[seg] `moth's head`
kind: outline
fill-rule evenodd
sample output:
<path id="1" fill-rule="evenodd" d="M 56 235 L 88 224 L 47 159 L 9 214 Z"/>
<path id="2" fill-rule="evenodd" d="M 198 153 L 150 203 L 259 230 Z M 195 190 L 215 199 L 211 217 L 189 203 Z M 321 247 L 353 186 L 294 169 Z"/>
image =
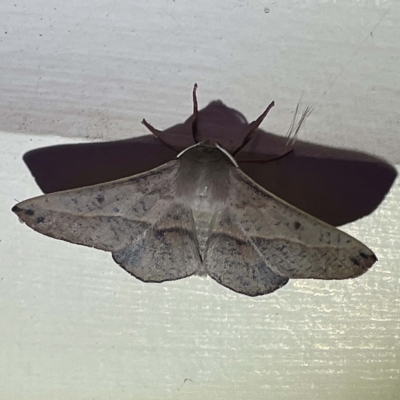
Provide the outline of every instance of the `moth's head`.
<path id="1" fill-rule="evenodd" d="M 189 158 L 198 159 L 206 162 L 210 162 L 217 161 L 223 159 L 228 159 L 235 167 L 239 167 L 237 163 L 233 156 L 225 149 L 217 143 L 208 140 L 200 142 L 188 147 L 182 151 L 177 155 L 177 158 Z"/>

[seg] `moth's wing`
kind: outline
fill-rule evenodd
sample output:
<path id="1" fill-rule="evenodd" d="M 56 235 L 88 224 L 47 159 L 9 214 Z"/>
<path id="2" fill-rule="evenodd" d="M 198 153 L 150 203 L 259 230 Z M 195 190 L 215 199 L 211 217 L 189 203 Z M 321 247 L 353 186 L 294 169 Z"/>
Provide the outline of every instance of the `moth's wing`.
<path id="1" fill-rule="evenodd" d="M 278 275 L 271 270 L 267 265 L 263 257 L 251 241 L 240 228 L 233 213 L 233 208 L 225 208 L 215 214 L 211 223 L 209 235 L 206 246 L 205 267 L 209 275 L 220 284 L 237 292 L 251 296 L 256 296 L 270 293 L 278 289 L 287 283 L 288 279 Z"/>
<path id="2" fill-rule="evenodd" d="M 196 229 L 191 209 L 183 204 L 173 203 L 151 228 L 145 231 L 129 245 L 121 250 L 113 252 L 113 257 L 115 261 L 130 273 L 139 279 L 146 282 L 160 282 L 168 280 L 174 280 L 186 277 L 195 273 L 200 269 L 201 260 L 196 235 Z"/>
<path id="3" fill-rule="evenodd" d="M 113 252 L 116 261 L 131 273 L 133 259 L 129 254 L 143 253 L 143 246 L 152 246 L 154 253 L 161 242 L 164 255 L 168 255 L 168 262 L 173 263 L 173 280 L 193 274 L 198 265 L 194 262 L 189 266 L 184 262 L 186 257 L 193 257 L 197 246 L 193 236 L 187 236 L 186 231 L 194 229 L 190 210 L 182 210 L 180 229 L 175 229 L 177 224 L 169 226 L 174 228 L 166 234 L 159 235 L 175 216 L 179 207 L 172 208 L 175 200 L 175 181 L 179 160 L 174 160 L 150 171 L 127 178 L 103 184 L 44 195 L 21 202 L 12 209 L 20 219 L 33 229 L 48 236 L 78 244 Z M 148 275 L 156 273 L 157 281 L 168 280 L 172 274 L 165 272 L 165 280 L 158 270 L 160 263 L 152 263 L 149 258 L 142 258 L 140 265 L 149 269 Z M 180 249 L 182 255 L 176 251 L 172 239 L 189 247 Z M 143 273 L 138 273 L 138 277 L 145 280 Z M 163 240 L 162 235 L 166 235 L 168 239 Z M 165 260 L 163 266 L 167 265 Z"/>
<path id="4" fill-rule="evenodd" d="M 23 201 L 15 206 L 12 211 L 16 213 L 20 219 L 33 229 L 48 236 L 67 241 L 108 251 L 120 250 L 128 245 L 132 240 L 154 224 L 174 198 L 171 190 L 177 167 L 176 161 L 172 161 L 153 170 L 137 175 L 119 180 L 97 185 L 48 194 Z"/>
<path id="5" fill-rule="evenodd" d="M 266 263 L 272 271 L 282 276 L 290 278 L 343 279 L 356 277 L 366 272 L 377 260 L 376 256 L 368 247 L 349 235 L 295 208 L 267 191 L 258 185 L 239 169 L 232 168 L 230 176 L 232 188 L 231 205 L 242 230 L 262 255 Z"/>

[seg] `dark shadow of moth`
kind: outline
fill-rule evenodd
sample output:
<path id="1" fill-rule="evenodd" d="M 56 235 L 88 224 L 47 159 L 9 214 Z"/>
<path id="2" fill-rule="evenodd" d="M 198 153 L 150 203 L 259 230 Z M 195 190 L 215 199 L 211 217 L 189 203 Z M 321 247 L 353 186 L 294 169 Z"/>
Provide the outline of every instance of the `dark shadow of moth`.
<path id="1" fill-rule="evenodd" d="M 246 149 L 256 137 L 257 129 L 272 107 L 272 102 L 257 120 L 249 124 L 239 143 L 229 151 L 215 140 L 200 140 L 196 91 L 196 84 L 193 91 L 194 110 L 191 120 L 191 142 L 183 149 L 167 141 L 165 133 L 156 130 L 143 119 L 143 124 L 176 156 L 160 166 L 133 176 L 104 183 L 47 194 L 24 201 L 13 207 L 12 211 L 31 228 L 50 237 L 111 252 L 114 260 L 129 273 L 145 282 L 161 282 L 180 279 L 193 275 L 209 276 L 225 287 L 249 296 L 256 296 L 270 293 L 284 286 L 290 278 L 337 279 L 354 278 L 366 272 L 377 260 L 373 252 L 358 240 L 290 204 L 265 189 L 248 176 L 239 166 L 238 162 L 251 164 L 263 161 L 255 157 L 246 160 Z M 282 163 L 291 158 L 293 154 L 287 154 Z"/>

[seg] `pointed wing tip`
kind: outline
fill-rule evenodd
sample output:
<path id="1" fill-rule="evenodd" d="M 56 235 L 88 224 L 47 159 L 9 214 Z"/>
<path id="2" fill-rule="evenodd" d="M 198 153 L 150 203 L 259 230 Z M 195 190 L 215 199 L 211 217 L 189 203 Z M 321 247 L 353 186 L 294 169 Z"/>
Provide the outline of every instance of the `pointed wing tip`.
<path id="1" fill-rule="evenodd" d="M 23 208 L 22 210 L 19 206 L 18 208 L 18 205 L 16 205 L 12 207 L 11 211 L 17 214 L 17 215 L 22 212 L 23 212 Z"/>
<path id="2" fill-rule="evenodd" d="M 360 251 L 357 256 L 349 258 L 353 265 L 352 273 L 338 279 L 343 279 L 356 278 L 366 273 L 375 263 L 378 259 L 376 255 L 368 248 L 369 252 Z"/>
<path id="3" fill-rule="evenodd" d="M 370 254 L 367 254 L 363 252 L 359 252 L 360 257 L 364 260 L 365 260 L 365 264 L 367 268 L 368 269 L 372 267 L 378 260 L 377 256 L 371 251 L 370 250 Z"/>
<path id="4" fill-rule="evenodd" d="M 26 224 L 36 230 L 39 231 L 36 227 L 36 226 L 41 224 L 45 222 L 45 218 L 41 215 L 38 216 L 38 214 L 35 210 L 28 206 L 29 207 L 21 207 L 22 203 L 18 203 L 18 204 L 13 207 L 12 207 L 11 211 L 15 213 L 18 217 L 20 221 Z"/>
<path id="5" fill-rule="evenodd" d="M 35 211 L 33 209 L 29 208 L 24 208 L 20 207 L 21 203 L 18 203 L 18 204 L 13 207 L 12 207 L 11 211 L 15 213 L 21 221 L 25 222 L 35 215 Z"/>

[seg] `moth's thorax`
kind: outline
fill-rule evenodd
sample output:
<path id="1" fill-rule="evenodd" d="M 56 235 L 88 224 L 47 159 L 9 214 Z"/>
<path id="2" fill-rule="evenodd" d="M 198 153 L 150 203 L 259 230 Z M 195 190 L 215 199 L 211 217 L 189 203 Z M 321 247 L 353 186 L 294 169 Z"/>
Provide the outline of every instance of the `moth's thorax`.
<path id="1" fill-rule="evenodd" d="M 177 195 L 184 201 L 190 204 L 195 210 L 212 212 L 222 206 L 225 202 L 229 194 L 229 183 L 230 169 L 234 167 L 227 155 L 223 153 L 220 149 L 212 145 L 199 144 L 183 153 L 179 158 L 180 162 L 177 175 L 177 180 L 176 184 L 177 190 Z"/>

